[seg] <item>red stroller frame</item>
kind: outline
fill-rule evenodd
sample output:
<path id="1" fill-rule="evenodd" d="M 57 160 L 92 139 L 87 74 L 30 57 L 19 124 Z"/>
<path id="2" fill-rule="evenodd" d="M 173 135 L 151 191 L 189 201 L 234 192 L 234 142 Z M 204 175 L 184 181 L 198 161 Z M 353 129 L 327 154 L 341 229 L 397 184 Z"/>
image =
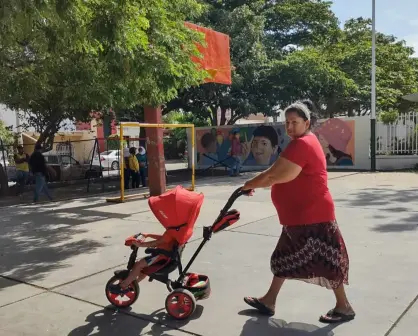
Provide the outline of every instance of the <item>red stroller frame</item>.
<path id="1" fill-rule="evenodd" d="M 236 210 L 230 210 L 234 202 L 242 195 L 251 195 L 253 191 L 243 191 L 241 187 L 234 191 L 212 225 L 203 228 L 203 239 L 199 246 L 184 269 L 181 261 L 181 257 L 186 241 L 182 244 L 177 244 L 172 251 L 168 251 L 154 248 L 146 248 L 145 253 L 154 256 L 166 256 L 160 261 L 143 270 L 143 272 L 149 276 L 149 281 L 155 280 L 165 284 L 169 292 L 165 304 L 167 312 L 170 316 L 178 320 L 184 320 L 190 317 L 196 309 L 196 301 L 208 298 L 211 292 L 209 278 L 205 275 L 190 273 L 188 271 L 205 244 L 211 239 L 213 233 L 217 233 L 227 228 L 239 220 L 241 214 Z M 123 295 L 112 293 L 108 287 L 120 282 L 128 276 L 135 263 L 137 256 L 138 248 L 131 243 L 142 235 L 140 233 L 126 239 L 125 245 L 130 246 L 132 250 L 128 263 L 127 269 L 115 271 L 113 277 L 107 282 L 105 292 L 107 298 L 111 304 L 119 308 L 131 306 L 137 299 L 139 295 L 139 285 L 135 280 Z M 179 275 L 178 279 L 173 281 L 169 279 L 169 274 L 178 269 Z M 174 230 L 179 231 L 179 227 L 173 227 Z"/>

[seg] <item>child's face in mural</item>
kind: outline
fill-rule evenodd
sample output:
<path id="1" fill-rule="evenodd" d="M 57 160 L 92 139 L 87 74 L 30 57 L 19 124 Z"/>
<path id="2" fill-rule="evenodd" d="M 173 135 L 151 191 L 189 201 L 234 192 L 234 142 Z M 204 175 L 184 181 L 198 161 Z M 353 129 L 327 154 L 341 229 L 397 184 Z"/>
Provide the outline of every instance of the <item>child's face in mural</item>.
<path id="1" fill-rule="evenodd" d="M 255 136 L 251 144 L 251 151 L 258 165 L 269 165 L 270 163 L 271 157 L 277 150 L 277 146 L 273 147 L 271 142 L 268 138 L 259 136 Z"/>

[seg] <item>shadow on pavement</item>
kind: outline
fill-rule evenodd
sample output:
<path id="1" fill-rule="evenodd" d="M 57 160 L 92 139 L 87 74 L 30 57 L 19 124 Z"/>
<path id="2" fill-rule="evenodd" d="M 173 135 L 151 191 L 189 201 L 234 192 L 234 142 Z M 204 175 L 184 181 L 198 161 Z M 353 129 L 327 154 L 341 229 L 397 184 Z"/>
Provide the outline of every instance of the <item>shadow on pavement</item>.
<path id="1" fill-rule="evenodd" d="M 101 247 L 106 246 L 101 242 L 94 239 L 88 239 L 80 235 L 87 233 L 90 229 L 83 224 L 109 219 L 122 219 L 133 215 L 98 211 L 93 209 L 105 205 L 102 201 L 93 204 L 91 199 L 81 200 L 81 206 L 65 208 L 58 208 L 58 203 L 45 204 L 34 208 L 18 207 L 2 210 L 0 218 L 0 274 L 12 279 L 28 282 L 42 280 L 46 274 L 56 269 L 67 267 L 65 261 L 74 256 L 92 253 Z"/>
<path id="2" fill-rule="evenodd" d="M 246 321 L 240 334 L 240 336 L 252 336 L 256 335 L 271 336 L 278 336 L 276 335 L 285 336 L 333 336 L 334 334 L 333 330 L 337 325 L 328 325 L 321 328 L 315 325 L 298 322 L 292 322 L 288 323 L 283 320 L 265 317 L 264 315 L 259 317 L 254 317 Z M 248 313 L 249 317 L 250 313 Z"/>
<path id="3" fill-rule="evenodd" d="M 418 229 L 418 213 L 416 210 L 418 202 L 418 189 L 406 189 L 380 188 L 365 188 L 360 191 L 347 194 L 351 197 L 339 198 L 335 200 L 340 205 L 348 207 L 359 208 L 359 212 L 363 209 L 369 209 L 376 210 L 376 214 L 373 217 L 382 221 L 383 223 L 373 227 L 372 231 L 383 233 L 401 232 L 414 231 Z M 383 222 L 389 217 L 385 213 L 390 215 L 395 214 L 400 217 L 397 221 L 392 220 L 388 223 Z"/>
<path id="4" fill-rule="evenodd" d="M 87 316 L 85 321 L 89 323 L 76 328 L 69 333 L 68 336 L 84 336 L 94 334 L 94 335 L 107 336 L 119 335 L 130 336 L 148 335 L 157 336 L 171 336 L 170 331 L 182 328 L 191 321 L 200 317 L 203 311 L 203 307 L 198 305 L 195 312 L 191 318 L 185 321 L 176 321 L 168 317 L 164 309 L 160 309 L 150 315 L 145 315 L 132 313 L 131 308 L 124 309 L 119 312 L 115 311 L 113 307 L 109 306 L 104 309 L 95 312 Z"/>

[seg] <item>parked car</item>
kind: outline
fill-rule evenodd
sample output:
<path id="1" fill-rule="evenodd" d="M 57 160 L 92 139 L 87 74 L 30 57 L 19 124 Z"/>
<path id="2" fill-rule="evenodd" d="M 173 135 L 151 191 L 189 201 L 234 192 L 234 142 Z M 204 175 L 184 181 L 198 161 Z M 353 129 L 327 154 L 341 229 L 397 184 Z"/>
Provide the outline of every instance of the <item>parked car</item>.
<path id="1" fill-rule="evenodd" d="M 92 165 L 96 168 L 101 166 L 103 168 L 101 169 L 110 170 L 119 170 L 119 151 L 117 150 L 108 150 L 110 151 L 105 151 L 101 153 L 100 154 L 100 161 L 99 159 L 99 155 L 96 155 L 93 159 Z"/>
<path id="2" fill-rule="evenodd" d="M 89 164 L 84 165 L 79 162 L 69 155 L 64 155 L 50 154 L 46 153 L 44 156 L 47 164 L 55 170 L 56 174 L 55 180 L 60 181 L 64 181 L 89 178 L 100 177 L 102 173 L 94 167 L 91 170 Z"/>

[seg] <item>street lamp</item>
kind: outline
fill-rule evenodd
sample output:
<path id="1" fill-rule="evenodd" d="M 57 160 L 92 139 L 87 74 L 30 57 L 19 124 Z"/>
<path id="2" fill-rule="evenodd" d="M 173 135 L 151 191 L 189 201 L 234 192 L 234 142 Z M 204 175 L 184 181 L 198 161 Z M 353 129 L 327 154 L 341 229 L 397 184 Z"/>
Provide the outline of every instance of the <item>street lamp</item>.
<path id="1" fill-rule="evenodd" d="M 376 31 L 375 24 L 376 26 L 375 7 L 375 0 L 372 0 L 372 58 L 371 89 L 371 114 L 370 118 L 371 136 L 371 170 L 372 172 L 376 171 Z"/>

